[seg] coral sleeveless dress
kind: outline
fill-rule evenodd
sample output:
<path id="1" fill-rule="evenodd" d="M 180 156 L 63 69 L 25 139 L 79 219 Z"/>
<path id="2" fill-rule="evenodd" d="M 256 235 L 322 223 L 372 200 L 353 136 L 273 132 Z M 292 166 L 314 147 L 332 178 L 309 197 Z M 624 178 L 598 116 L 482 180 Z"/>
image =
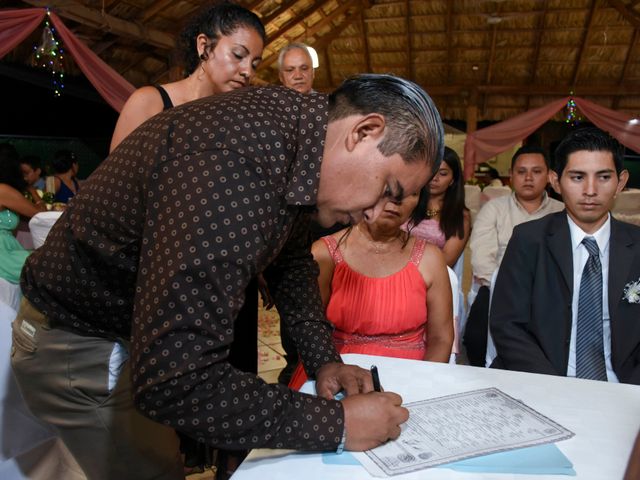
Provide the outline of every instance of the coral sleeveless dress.
<path id="1" fill-rule="evenodd" d="M 335 327 L 333 337 L 338 353 L 355 353 L 423 360 L 426 350 L 427 296 L 427 287 L 418 269 L 419 264 L 423 255 L 426 241 L 416 238 L 409 261 L 400 271 L 385 277 L 368 277 L 354 270 L 345 262 L 333 236 L 322 237 L 335 263 L 335 267 L 331 285 L 331 295 L 326 311 L 327 318 Z M 299 364 L 289 385 L 297 390 L 307 379 L 301 364 Z"/>

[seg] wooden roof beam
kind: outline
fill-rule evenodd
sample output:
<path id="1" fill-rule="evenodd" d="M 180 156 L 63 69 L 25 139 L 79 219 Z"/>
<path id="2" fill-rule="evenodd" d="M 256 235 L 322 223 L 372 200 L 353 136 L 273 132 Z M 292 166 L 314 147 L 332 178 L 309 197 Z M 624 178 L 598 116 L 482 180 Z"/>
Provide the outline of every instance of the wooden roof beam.
<path id="1" fill-rule="evenodd" d="M 343 22 L 336 26 L 329 32 L 315 40 L 315 42 L 311 45 L 317 50 L 328 49 L 331 42 L 340 36 L 343 31 L 357 20 L 360 12 L 365 10 L 371 6 L 371 0 L 363 0 L 360 2 L 353 2 L 352 7 L 354 6 L 358 7 L 354 11 L 346 13 Z"/>
<path id="2" fill-rule="evenodd" d="M 369 49 L 369 45 L 368 40 L 366 23 L 364 20 L 364 15 L 363 11 L 360 11 L 359 17 L 361 33 L 362 33 L 362 39 L 364 51 L 365 65 L 365 72 L 371 72 L 372 69 L 371 64 Z"/>
<path id="3" fill-rule="evenodd" d="M 405 4 L 406 12 L 405 20 L 407 35 L 407 40 L 406 49 L 405 53 L 407 58 L 406 61 L 406 70 L 409 80 L 414 80 L 415 76 L 413 65 L 412 57 L 413 51 L 412 36 L 411 19 L 411 7 L 410 0 L 405 0 Z"/>
<path id="4" fill-rule="evenodd" d="M 623 17 L 636 28 L 640 28 L 640 14 L 633 9 L 638 2 L 635 2 L 629 7 L 623 2 L 620 0 L 608 0 L 609 4 L 611 4 Z"/>
<path id="5" fill-rule="evenodd" d="M 140 24 L 124 20 L 107 14 L 103 14 L 100 10 L 92 9 L 71 0 L 25 0 L 25 3 L 39 7 L 49 7 L 60 16 L 77 22 L 81 24 L 100 29 L 126 38 L 130 38 L 154 46 L 167 49 L 171 49 L 175 47 L 175 37 L 159 30 L 146 28 Z"/>
<path id="6" fill-rule="evenodd" d="M 453 44 L 452 35 L 453 27 L 453 0 L 447 0 L 446 27 L 446 33 L 447 55 L 447 74 L 446 79 L 447 83 L 451 82 L 451 67 Z"/>
<path id="7" fill-rule="evenodd" d="M 493 24 L 491 43 L 488 65 L 487 70 L 485 84 L 491 84 L 492 76 L 492 72 L 494 64 L 495 56 L 496 45 L 497 33 L 497 24 Z M 487 97 L 485 96 L 483 100 L 483 104 L 482 111 L 485 115 L 487 107 Z"/>
<path id="8" fill-rule="evenodd" d="M 586 23 L 585 28 L 583 32 L 581 44 L 580 44 L 577 57 L 572 76 L 571 84 L 572 86 L 576 85 L 578 78 L 580 69 L 583 63 L 584 59 L 584 51 L 586 50 L 586 46 L 588 42 L 588 36 L 590 32 L 595 10 L 597 4 L 597 0 L 591 0 L 591 6 L 588 14 Z"/>
<path id="9" fill-rule="evenodd" d="M 174 0 L 157 0 L 140 15 L 140 20 L 144 23 L 151 19 L 174 2 Z"/>
<path id="10" fill-rule="evenodd" d="M 302 34 L 291 40 L 291 42 L 299 42 L 304 41 L 313 46 L 316 50 L 323 47 L 318 47 L 316 43 L 311 44 L 309 41 L 320 29 L 347 11 L 360 5 L 360 2 L 354 3 L 347 1 L 323 19 L 318 22 L 308 29 Z M 278 53 L 276 51 L 261 62 L 261 65 L 268 66 L 274 63 L 278 57 Z M 337 38 L 338 34 L 335 28 L 328 34 L 332 36 L 332 38 Z M 284 35 L 284 31 L 276 36 L 269 44 L 272 44 L 277 39 Z M 362 9 L 359 7 L 355 12 L 357 13 Z M 354 20 L 358 20 L 356 16 L 350 23 Z"/>
<path id="11" fill-rule="evenodd" d="M 480 94 L 499 95 L 545 96 L 567 96 L 570 88 L 571 87 L 567 85 L 454 85 L 429 85 L 426 89 L 431 96 L 442 96 L 468 94 L 475 87 Z M 628 84 L 618 85 L 587 85 L 579 86 L 577 90 L 574 94 L 581 97 L 588 96 L 615 96 L 640 95 L 640 82 L 633 82 Z"/>
<path id="12" fill-rule="evenodd" d="M 253 10 L 256 8 L 261 4 L 263 0 L 255 0 L 247 4 L 245 7 L 246 8 L 249 10 Z"/>
<path id="13" fill-rule="evenodd" d="M 548 5 L 548 0 L 544 0 L 542 8 L 542 13 L 539 17 L 538 20 L 536 36 L 534 47 L 534 52 L 532 64 L 532 69 L 529 81 L 530 84 L 534 83 L 537 77 L 538 63 L 539 61 L 543 32 Z M 530 97 L 527 98 L 526 112 L 530 109 Z"/>
<path id="14" fill-rule="evenodd" d="M 296 16 L 292 18 L 279 27 L 277 32 L 267 37 L 267 47 L 274 42 L 285 35 L 290 30 L 299 24 L 303 22 L 303 20 L 333 0 L 323 0 L 318 2 L 313 2 Z"/>
<path id="15" fill-rule="evenodd" d="M 329 84 L 332 90 L 334 88 L 334 84 L 332 76 L 332 72 L 331 67 L 329 55 L 329 48 L 328 46 L 322 50 L 324 59 L 324 67 L 326 68 L 327 74 L 327 79 Z"/>
<path id="16" fill-rule="evenodd" d="M 635 46 L 638 39 L 640 33 L 640 29 L 635 28 L 629 47 L 627 51 L 621 75 L 619 81 L 619 85 L 622 85 L 624 82 L 627 74 L 632 52 Z M 620 97 L 615 97 L 612 105 L 612 109 L 615 110 L 618 108 Z"/>
<path id="17" fill-rule="evenodd" d="M 261 18 L 262 24 L 266 25 L 284 13 L 288 10 L 299 1 L 297 0 L 289 0 L 284 2 L 277 8 L 269 14 Z"/>

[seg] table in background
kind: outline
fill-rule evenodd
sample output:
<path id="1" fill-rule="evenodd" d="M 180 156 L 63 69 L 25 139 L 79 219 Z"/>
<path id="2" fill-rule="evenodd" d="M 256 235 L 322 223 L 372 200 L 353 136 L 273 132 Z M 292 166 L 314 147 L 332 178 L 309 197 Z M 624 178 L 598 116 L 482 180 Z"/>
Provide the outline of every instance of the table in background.
<path id="1" fill-rule="evenodd" d="M 556 443 L 558 447 L 573 463 L 578 479 L 622 479 L 633 443 L 640 427 L 640 386 L 583 380 L 570 378 L 401 359 L 350 354 L 343 356 L 344 361 L 367 368 L 374 363 L 378 366 L 382 386 L 388 391 L 400 392 L 405 403 L 483 388 L 496 387 L 574 432 L 574 438 Z M 304 475 L 305 480 L 324 479 L 359 480 L 373 478 L 362 466 L 327 465 L 322 462 L 322 455 L 272 450 L 253 450 L 236 472 L 232 480 L 271 480 L 300 478 Z M 423 480 L 472 479 L 503 479 L 534 480 L 572 478 L 559 475 L 489 474 L 459 472 L 444 468 L 432 468 L 390 478 Z"/>

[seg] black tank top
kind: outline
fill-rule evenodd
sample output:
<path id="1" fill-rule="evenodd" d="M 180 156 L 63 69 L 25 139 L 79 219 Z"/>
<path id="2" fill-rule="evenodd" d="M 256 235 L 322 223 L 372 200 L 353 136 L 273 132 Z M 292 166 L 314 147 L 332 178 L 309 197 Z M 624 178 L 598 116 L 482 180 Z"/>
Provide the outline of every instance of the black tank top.
<path id="1" fill-rule="evenodd" d="M 159 85 L 154 85 L 155 87 L 159 92 L 161 96 L 163 103 L 163 110 L 165 110 L 173 107 L 174 106 L 168 94 L 164 88 Z"/>

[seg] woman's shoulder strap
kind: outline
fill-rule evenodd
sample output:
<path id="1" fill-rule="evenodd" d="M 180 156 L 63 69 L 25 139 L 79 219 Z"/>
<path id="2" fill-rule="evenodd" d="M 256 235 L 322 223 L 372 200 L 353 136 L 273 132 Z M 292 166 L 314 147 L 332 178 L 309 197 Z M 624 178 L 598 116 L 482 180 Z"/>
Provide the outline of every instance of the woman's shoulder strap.
<path id="1" fill-rule="evenodd" d="M 320 238 L 324 241 L 335 264 L 337 264 L 343 261 L 343 257 L 342 256 L 337 242 L 333 235 L 329 235 Z"/>
<path id="2" fill-rule="evenodd" d="M 413 246 L 411 254 L 410 261 L 412 263 L 417 267 L 420 263 L 424 253 L 425 248 L 427 243 L 426 240 L 416 237 L 415 242 Z"/>
<path id="3" fill-rule="evenodd" d="M 167 92 L 162 86 L 158 85 L 154 85 L 154 86 L 158 91 L 159 92 L 163 102 L 163 109 L 165 110 L 171 108 L 174 106 Z"/>

